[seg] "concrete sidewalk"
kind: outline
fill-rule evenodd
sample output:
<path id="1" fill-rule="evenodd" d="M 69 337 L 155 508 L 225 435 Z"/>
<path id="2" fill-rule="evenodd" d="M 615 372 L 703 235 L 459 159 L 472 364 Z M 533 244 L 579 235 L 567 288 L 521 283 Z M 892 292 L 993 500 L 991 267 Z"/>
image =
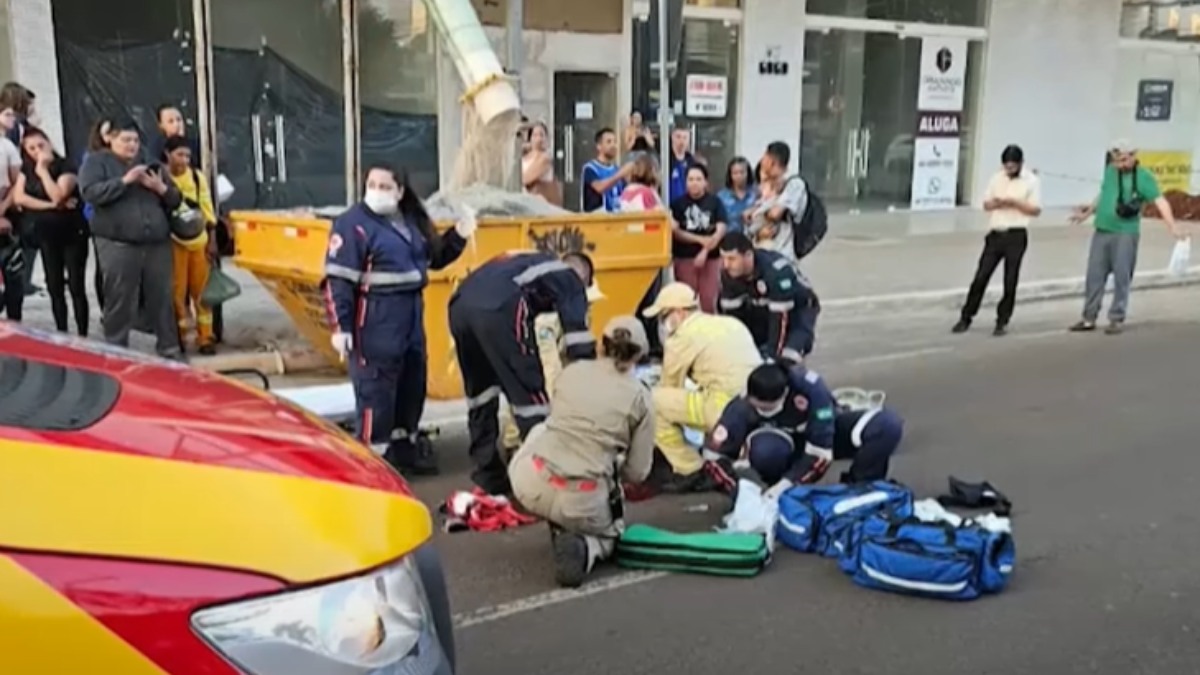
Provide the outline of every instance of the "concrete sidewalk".
<path id="1" fill-rule="evenodd" d="M 802 266 L 816 287 L 829 314 L 859 311 L 897 311 L 922 306 L 957 306 L 963 299 L 982 247 L 987 218 L 977 210 L 962 209 L 934 214 L 904 212 L 832 217 L 829 236 Z M 1080 293 L 1091 226 L 1066 226 L 1066 211 L 1048 212 L 1030 232 L 1030 246 L 1022 268 L 1022 300 L 1055 298 Z M 243 286 L 243 294 L 225 307 L 226 336 L 223 351 L 256 351 L 266 347 L 287 348 L 305 345 L 286 314 L 253 276 L 228 264 L 225 269 Z M 1200 275 L 1166 279 L 1163 272 L 1173 243 L 1162 222 L 1146 221 L 1141 241 L 1139 287 L 1200 282 Z M 53 328 L 48 299 L 44 294 L 26 299 L 26 322 L 44 328 Z M 150 336 L 135 334 L 135 348 L 152 348 Z M 997 270 L 989 297 L 993 302 L 1003 274 Z M 100 335 L 98 312 L 93 301 L 93 335 Z M 39 259 L 35 282 L 42 285 Z"/>

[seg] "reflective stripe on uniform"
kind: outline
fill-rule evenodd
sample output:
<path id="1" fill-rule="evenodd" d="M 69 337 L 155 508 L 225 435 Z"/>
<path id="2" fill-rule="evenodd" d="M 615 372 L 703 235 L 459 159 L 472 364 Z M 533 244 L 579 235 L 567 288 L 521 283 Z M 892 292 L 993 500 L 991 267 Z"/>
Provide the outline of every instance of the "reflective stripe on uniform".
<path id="1" fill-rule="evenodd" d="M 862 444 L 862 435 L 868 423 L 877 415 L 881 412 L 882 408 L 872 408 L 863 413 L 857 421 L 851 431 L 850 438 L 852 445 L 856 448 L 861 448 Z"/>
<path id="2" fill-rule="evenodd" d="M 737 309 L 743 306 L 747 298 L 746 294 L 733 298 L 721 298 L 719 301 L 720 308 L 728 310 L 731 309 Z"/>
<path id="3" fill-rule="evenodd" d="M 768 308 L 771 312 L 782 313 L 789 312 L 793 309 L 795 305 L 794 301 L 768 301 L 766 304 Z"/>
<path id="4" fill-rule="evenodd" d="M 787 443 L 790 451 L 795 451 L 795 441 L 792 435 L 781 429 L 773 427 L 761 427 L 750 432 L 747 436 L 746 440 L 739 458 L 743 459 L 748 457 L 750 444 L 755 437 L 768 435 L 779 437 Z"/>
<path id="5" fill-rule="evenodd" d="M 333 277 L 349 281 L 354 283 L 358 283 L 362 280 L 363 276 L 362 272 L 336 263 L 327 263 L 324 270 L 326 276 Z"/>
<path id="6" fill-rule="evenodd" d="M 375 287 L 383 287 L 413 285 L 420 285 L 423 281 L 423 277 L 420 271 L 414 270 L 403 272 L 390 272 L 370 271 L 362 276 L 363 283 L 368 286 Z"/>
<path id="7" fill-rule="evenodd" d="M 533 265 L 514 277 L 513 281 L 521 286 L 527 285 L 546 275 L 557 272 L 570 270 L 571 269 L 567 264 L 557 260 L 553 260 Z"/>
<path id="8" fill-rule="evenodd" d="M 500 386 L 493 386 L 486 389 L 476 396 L 468 398 L 468 408 L 471 409 L 481 407 L 498 398 L 501 392 Z"/>
<path id="9" fill-rule="evenodd" d="M 525 406 L 513 406 L 512 409 L 514 416 L 527 418 L 538 417 L 546 417 L 549 413 L 549 405 L 527 405 Z"/>
<path id="10" fill-rule="evenodd" d="M 567 346 L 584 345 L 594 343 L 594 338 L 592 334 L 586 331 L 574 331 L 565 334 L 563 338 L 564 345 Z"/>

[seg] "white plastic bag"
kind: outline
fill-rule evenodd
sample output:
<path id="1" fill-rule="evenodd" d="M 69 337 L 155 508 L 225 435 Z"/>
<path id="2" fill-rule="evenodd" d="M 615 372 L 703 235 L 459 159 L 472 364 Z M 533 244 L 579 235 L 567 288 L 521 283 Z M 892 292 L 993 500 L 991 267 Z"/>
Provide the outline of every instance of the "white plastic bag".
<path id="1" fill-rule="evenodd" d="M 1182 276 L 1186 274 L 1190 265 L 1191 242 L 1190 237 L 1181 240 L 1177 240 L 1171 254 L 1168 264 L 1168 273 L 1174 276 Z"/>
<path id="2" fill-rule="evenodd" d="M 765 499 L 762 488 L 751 480 L 739 479 L 737 495 L 733 510 L 723 518 L 723 525 L 717 530 L 721 532 L 737 533 L 764 534 L 769 551 L 775 551 L 775 525 L 778 519 L 778 502 Z"/>

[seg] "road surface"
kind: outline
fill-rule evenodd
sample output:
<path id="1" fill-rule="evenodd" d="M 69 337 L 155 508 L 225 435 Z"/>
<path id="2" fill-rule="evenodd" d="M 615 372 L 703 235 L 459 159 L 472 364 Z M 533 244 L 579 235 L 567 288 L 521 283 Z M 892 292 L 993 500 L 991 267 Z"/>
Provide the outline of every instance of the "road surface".
<path id="1" fill-rule="evenodd" d="M 918 314 L 878 321 L 864 315 L 823 327 L 814 364 L 833 385 L 880 387 L 907 420 L 906 439 L 893 464 L 895 476 L 926 497 L 943 491 L 947 475 L 992 482 L 1014 499 L 1018 560 L 1011 588 L 1004 594 L 964 605 L 925 601 L 859 589 L 829 562 L 781 550 L 767 572 L 751 580 L 633 573 L 608 568 L 580 593 L 553 590 L 546 527 L 537 525 L 512 533 L 440 535 L 457 617 L 461 673 L 717 675 L 732 673 L 927 675 L 1046 673 L 1194 673 L 1200 658 L 1200 538 L 1195 496 L 1200 485 L 1200 431 L 1195 400 L 1200 383 L 1200 291 L 1183 289 L 1137 293 L 1129 330 L 1122 336 L 1068 334 L 1062 329 L 1077 318 L 1078 301 L 1019 306 L 1012 335 L 993 339 L 987 315 L 968 336 L 950 336 L 953 313 Z M 717 497 L 663 498 L 632 506 L 632 518 L 675 529 L 704 529 L 716 523 L 725 504 Z M 448 475 L 416 482 L 416 491 L 432 505 L 467 480 L 462 429 L 448 428 L 438 443 Z M 710 504 L 707 513 L 687 507 Z"/>

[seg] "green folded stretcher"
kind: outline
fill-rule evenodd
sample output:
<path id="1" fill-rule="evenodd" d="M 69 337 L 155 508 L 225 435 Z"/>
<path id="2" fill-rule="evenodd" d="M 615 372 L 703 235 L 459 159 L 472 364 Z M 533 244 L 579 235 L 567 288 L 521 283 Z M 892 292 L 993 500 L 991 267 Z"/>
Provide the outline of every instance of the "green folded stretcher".
<path id="1" fill-rule="evenodd" d="M 757 575 L 770 561 L 770 553 L 764 537 L 758 534 L 676 533 L 646 525 L 636 524 L 628 527 L 618 540 L 616 548 L 616 563 L 625 568 L 697 573 L 724 576 L 750 577 Z"/>

